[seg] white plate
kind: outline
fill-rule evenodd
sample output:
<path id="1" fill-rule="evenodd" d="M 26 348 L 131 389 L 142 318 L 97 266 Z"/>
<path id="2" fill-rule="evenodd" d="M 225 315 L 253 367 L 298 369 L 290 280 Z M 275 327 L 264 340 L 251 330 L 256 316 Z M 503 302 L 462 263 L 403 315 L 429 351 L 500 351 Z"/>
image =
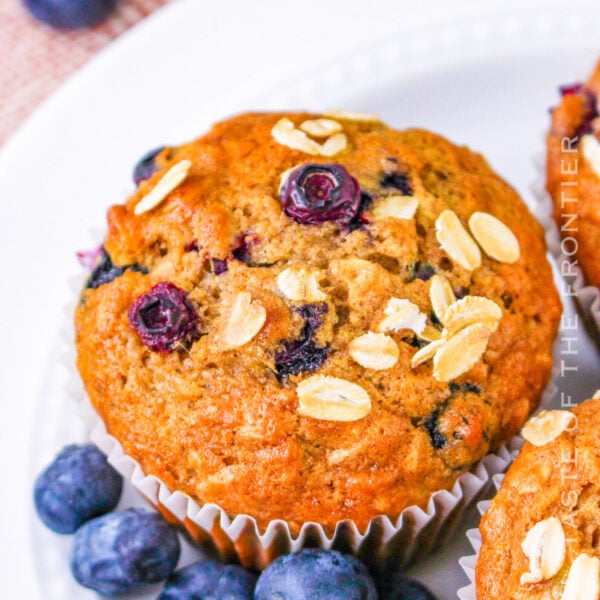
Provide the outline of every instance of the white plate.
<path id="1" fill-rule="evenodd" d="M 424 0 L 415 8 L 411 2 L 387 0 L 367 5 L 362 1 L 293 3 L 270 0 L 254 4 L 238 0 L 223 3 L 179 0 L 118 40 L 67 84 L 21 129 L 0 154 L 0 188 L 4 226 L 0 242 L 4 267 L 0 311 L 3 316 L 0 356 L 3 372 L 0 453 L 3 480 L 0 567 L 5 597 L 48 598 L 87 597 L 70 579 L 66 559 L 69 540 L 46 532 L 35 520 L 30 502 L 33 476 L 59 447 L 83 434 L 62 389 L 65 376 L 59 360 L 62 349 L 58 337 L 63 307 L 73 300 L 67 280 L 79 272 L 72 253 L 91 244 L 89 231 L 102 226 L 107 205 L 122 200 L 130 189 L 130 168 L 145 150 L 164 142 L 177 143 L 202 132 L 213 121 L 243 109 L 349 107 L 376 112 L 397 127 L 416 125 L 431 128 L 483 152 L 494 166 L 532 203 L 529 186 L 536 174 L 531 157 L 540 151 L 549 108 L 556 100 L 556 84 L 584 78 L 599 53 L 600 16 L 593 1 L 570 2 L 569 7 L 554 8 L 542 1 L 445 2 Z M 599 386 L 597 353 L 580 327 L 573 335 L 577 355 L 566 355 L 567 341 L 557 348 L 557 360 L 572 368 L 557 383 L 561 391 L 581 400 Z M 455 560 L 471 551 L 461 531 L 453 545 L 414 570 L 443 598 L 454 598 L 456 589 L 467 582 Z"/>

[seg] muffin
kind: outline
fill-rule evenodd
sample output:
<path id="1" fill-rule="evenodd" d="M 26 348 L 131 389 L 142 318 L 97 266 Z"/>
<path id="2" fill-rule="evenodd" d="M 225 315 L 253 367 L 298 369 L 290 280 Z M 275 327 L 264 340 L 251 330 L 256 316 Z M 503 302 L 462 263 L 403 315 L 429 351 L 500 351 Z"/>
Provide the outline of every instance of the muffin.
<path id="1" fill-rule="evenodd" d="M 482 519 L 480 526 L 482 542 L 475 572 L 477 600 L 559 598 L 565 600 L 597 600 L 600 596 L 600 552 L 599 548 L 600 514 L 600 432 L 597 427 L 600 416 L 600 398 L 587 400 L 570 411 L 543 411 L 527 423 L 523 430 L 526 441 L 519 455 L 509 469 L 498 492 Z"/>
<path id="2" fill-rule="evenodd" d="M 551 112 L 551 126 L 547 136 L 547 160 L 546 164 L 547 188 L 554 204 L 554 217 L 562 237 L 561 249 L 566 258 L 570 259 L 571 268 L 562 268 L 564 276 L 573 276 L 575 267 L 580 267 L 588 285 L 600 286 L 600 258 L 597 249 L 600 245 L 600 129 L 598 106 L 598 95 L 600 91 L 600 63 L 598 63 L 588 82 L 569 85 L 560 88 L 562 100 Z"/>
<path id="3" fill-rule="evenodd" d="M 90 399 L 108 431 L 145 472 L 200 504 L 215 503 L 229 516 L 251 515 L 262 532 L 274 520 L 284 521 L 295 534 L 308 522 L 319 523 L 328 534 L 341 522 L 351 522 L 362 533 L 379 514 L 395 520 L 409 505 L 425 507 L 434 491 L 451 489 L 459 476 L 514 435 L 537 404 L 551 372 L 551 348 L 562 309 L 546 259 L 543 232 L 515 191 L 494 172 L 480 155 L 421 129 L 395 131 L 369 114 L 338 112 L 330 114 L 242 114 L 216 125 L 207 135 L 187 144 L 150 153 L 136 170 L 137 191 L 123 204 L 109 208 L 107 234 L 75 311 L 77 366 Z"/>

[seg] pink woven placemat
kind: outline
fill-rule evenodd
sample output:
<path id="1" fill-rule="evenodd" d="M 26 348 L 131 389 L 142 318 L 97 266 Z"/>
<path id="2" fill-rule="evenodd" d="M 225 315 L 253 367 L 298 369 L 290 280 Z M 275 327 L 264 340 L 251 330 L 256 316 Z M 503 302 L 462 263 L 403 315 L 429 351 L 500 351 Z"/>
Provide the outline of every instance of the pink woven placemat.
<path id="1" fill-rule="evenodd" d="M 140 20 L 170 0 L 120 0 L 116 9 L 106 21 L 93 28 L 69 32 L 59 32 L 34 20 L 19 0 L 0 0 L 0 145 L 4 143 L 33 110 L 69 76 L 101 49 Z"/>

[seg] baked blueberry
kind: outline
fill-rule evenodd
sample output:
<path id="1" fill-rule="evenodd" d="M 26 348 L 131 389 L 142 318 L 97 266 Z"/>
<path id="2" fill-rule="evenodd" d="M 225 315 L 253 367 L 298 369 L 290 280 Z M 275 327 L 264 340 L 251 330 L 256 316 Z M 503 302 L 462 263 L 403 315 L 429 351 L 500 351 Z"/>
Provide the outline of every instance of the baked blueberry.
<path id="1" fill-rule="evenodd" d="M 593 122 L 599 115 L 597 104 L 597 95 L 588 85 L 579 83 L 562 86 L 559 89 L 562 97 L 569 96 L 579 96 L 582 103 L 582 115 L 581 120 L 573 132 L 572 137 L 578 138 L 593 131 Z M 578 146 L 579 139 L 572 143 Z"/>
<path id="2" fill-rule="evenodd" d="M 224 565 L 216 561 L 208 559 L 195 562 L 173 573 L 168 579 L 162 592 L 157 600 L 251 600 L 254 596 L 254 590 L 258 576 L 254 573 L 236 565 Z"/>
<path id="3" fill-rule="evenodd" d="M 305 322 L 300 338 L 293 340 L 282 340 L 282 349 L 275 353 L 275 360 L 276 376 L 281 383 L 285 382 L 289 375 L 294 375 L 304 372 L 313 372 L 319 369 L 327 358 L 329 351 L 327 347 L 318 346 L 313 339 L 316 331 L 323 323 L 322 317 L 328 311 L 328 306 L 325 302 L 315 304 L 309 304 L 299 307 L 296 311 L 304 318 Z"/>
<path id="4" fill-rule="evenodd" d="M 231 252 L 232 257 L 241 262 L 245 264 L 250 266 L 251 262 L 250 243 L 250 238 L 248 238 L 244 235 L 240 235 L 236 240 L 233 248 Z"/>
<path id="5" fill-rule="evenodd" d="M 402 195 L 413 196 L 413 190 L 407 174 L 402 172 L 394 171 L 392 172 L 388 172 L 383 175 L 380 181 L 381 186 L 386 189 L 393 189 L 399 191 Z"/>
<path id="6" fill-rule="evenodd" d="M 94 444 L 66 446 L 56 457 L 52 463 L 37 477 L 34 487 L 34 501 L 37 512 L 44 524 L 57 533 L 69 534 L 74 532 L 84 523 L 90 519 L 110 511 L 117 505 L 122 491 L 122 478 L 108 463 L 105 455 Z"/>
<path id="7" fill-rule="evenodd" d="M 372 205 L 373 201 L 372 197 L 368 193 L 361 191 L 359 206 L 357 213 L 351 221 L 344 227 L 349 231 L 353 231 L 360 228 L 370 223 L 370 220 L 365 216 L 364 212 Z"/>
<path id="8" fill-rule="evenodd" d="M 454 382 L 450 382 L 448 386 L 450 392 L 454 394 L 459 392 L 466 393 L 470 392 L 479 395 L 482 393 L 480 387 L 470 382 L 466 382 L 462 384 L 458 384 Z"/>
<path id="9" fill-rule="evenodd" d="M 567 84 L 559 87 L 559 91 L 562 96 L 566 96 L 573 95 L 581 93 L 584 87 L 584 84 L 580 82 L 577 82 L 572 84 Z"/>
<path id="10" fill-rule="evenodd" d="M 165 147 L 161 146 L 146 153 L 137 163 L 134 168 L 133 175 L 133 179 L 136 185 L 145 180 L 149 179 L 157 169 L 157 166 L 155 160 L 158 155 L 163 151 Z"/>
<path id="11" fill-rule="evenodd" d="M 436 409 L 425 418 L 422 425 L 429 435 L 432 446 L 437 450 L 438 450 L 446 446 L 447 440 L 443 433 L 439 429 L 439 424 L 440 410 Z"/>
<path id="12" fill-rule="evenodd" d="M 95 262 L 93 269 L 86 283 L 86 288 L 96 289 L 101 286 L 106 284 L 123 275 L 126 270 L 139 272 L 146 274 L 148 270 L 137 264 L 122 266 L 114 265 L 110 256 L 102 246 L 94 258 Z M 91 253 L 78 253 L 79 261 L 85 260 L 89 262 L 91 258 Z"/>
<path id="13" fill-rule="evenodd" d="M 303 600 L 315 598 L 322 600 L 378 600 L 375 585 L 365 566 L 357 558 L 334 551 L 319 549 L 308 549 L 281 556 L 270 565 L 259 577 L 255 592 L 255 600 L 271 600 L 275 598 L 282 600 Z"/>
<path id="14" fill-rule="evenodd" d="M 175 530 L 157 513 L 136 509 L 131 509 L 124 511 L 111 513 L 91 520 L 78 529 L 74 536 L 70 564 L 73 575 L 80 584 L 94 590 L 103 595 L 116 595 L 135 591 L 147 585 L 165 580 L 175 569 L 180 553 L 179 541 Z"/>
<path id="15" fill-rule="evenodd" d="M 213 267 L 213 271 L 216 275 L 220 275 L 228 271 L 228 267 L 227 260 L 223 260 L 215 258 L 212 259 Z"/>
<path id="16" fill-rule="evenodd" d="M 170 282 L 166 281 L 156 285 L 147 293 L 137 298 L 128 311 L 129 323 L 139 334 L 144 344 L 151 350 L 158 352 L 169 352 L 173 350 L 177 342 L 190 342 L 198 338 L 197 326 L 199 318 L 195 309 L 184 291 Z"/>
<path id="17" fill-rule="evenodd" d="M 33 16 L 40 21 L 55 28 L 64 29 L 77 29 L 97 25 L 106 19 L 116 6 L 118 0 L 23 0 L 24 4 Z"/>
<path id="18" fill-rule="evenodd" d="M 401 339 L 403 342 L 415 348 L 420 349 L 427 345 L 429 343 L 415 335 L 410 336 L 403 336 Z"/>
<path id="19" fill-rule="evenodd" d="M 190 252 L 194 251 L 198 253 L 199 249 L 197 240 L 192 240 L 184 245 L 184 252 Z"/>
<path id="20" fill-rule="evenodd" d="M 436 274 L 436 270 L 434 266 L 428 263 L 422 263 L 418 260 L 413 266 L 413 274 L 414 278 L 419 279 L 423 281 L 427 281 L 433 277 Z"/>
<path id="21" fill-rule="evenodd" d="M 343 165 L 335 163 L 307 163 L 292 171 L 280 190 L 281 199 L 284 212 L 289 217 L 302 224 L 316 224 L 328 221 L 333 221 L 345 226 L 349 225 L 359 214 L 361 207 L 361 190 L 357 181 L 347 170 Z"/>

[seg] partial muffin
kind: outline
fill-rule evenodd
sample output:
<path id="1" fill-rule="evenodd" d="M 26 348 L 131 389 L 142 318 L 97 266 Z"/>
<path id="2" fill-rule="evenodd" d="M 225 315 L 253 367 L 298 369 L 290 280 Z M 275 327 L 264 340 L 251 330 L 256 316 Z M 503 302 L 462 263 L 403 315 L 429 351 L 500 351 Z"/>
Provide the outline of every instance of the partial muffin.
<path id="1" fill-rule="evenodd" d="M 568 85 L 561 88 L 562 100 L 552 111 L 550 131 L 547 136 L 547 188 L 554 205 L 554 216 L 562 238 L 562 253 L 571 260 L 573 265 L 581 268 L 589 285 L 600 286 L 600 256 L 598 252 L 600 241 L 600 127 L 598 107 L 598 96 L 600 92 L 600 62 L 587 82 Z M 573 275 L 573 271 L 565 268 L 564 276 Z"/>
<path id="2" fill-rule="evenodd" d="M 493 172 L 481 156 L 424 130 L 395 131 L 372 117 L 340 112 L 334 116 L 302 114 L 245 114 L 217 124 L 207 135 L 183 146 L 164 149 L 137 169 L 138 190 L 123 204 L 109 209 L 107 234 L 99 261 L 86 285 L 76 312 L 77 365 L 92 403 L 110 432 L 145 471 L 201 503 L 219 504 L 230 515 L 249 514 L 264 528 L 273 519 L 284 519 L 294 531 L 313 520 L 330 532 L 340 520 L 352 520 L 362 531 L 376 514 L 395 518 L 409 505 L 425 506 L 433 491 L 450 488 L 462 472 L 514 435 L 537 404 L 551 373 L 551 349 L 561 310 L 545 251 L 542 230 L 514 190 Z"/>
<path id="3" fill-rule="evenodd" d="M 483 540 L 477 563 L 475 576 L 477 600 L 524 599 L 598 600 L 600 596 L 600 428 L 600 398 L 587 401 L 569 411 L 543 411 L 524 426 L 523 435 L 528 440 L 505 476 L 499 491 L 482 519 L 480 529 Z"/>

